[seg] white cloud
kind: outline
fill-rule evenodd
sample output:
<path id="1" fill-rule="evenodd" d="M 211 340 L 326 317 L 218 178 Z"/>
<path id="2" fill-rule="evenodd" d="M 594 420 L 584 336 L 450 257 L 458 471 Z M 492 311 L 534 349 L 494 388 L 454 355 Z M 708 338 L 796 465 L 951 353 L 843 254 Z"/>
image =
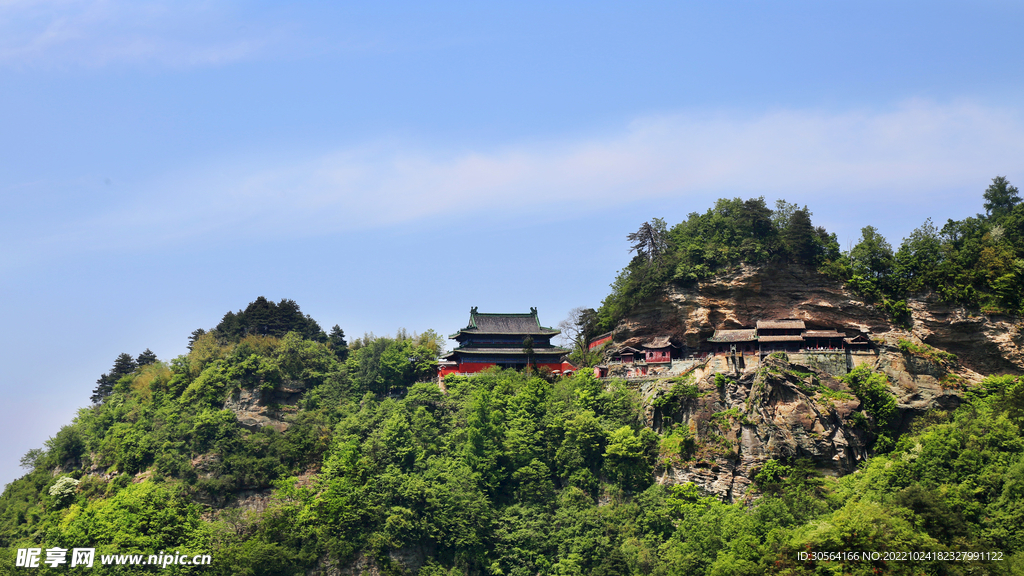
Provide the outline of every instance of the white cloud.
<path id="1" fill-rule="evenodd" d="M 824 112 L 791 110 L 740 118 L 724 114 L 682 114 L 641 118 L 616 133 L 586 139 L 523 143 L 493 149 L 443 153 L 405 144 L 381 144 L 334 152 L 274 166 L 263 159 L 250 165 L 219 166 L 154 184 L 125 209 L 91 216 L 49 236 L 45 243 L 52 247 L 77 246 L 104 249 L 216 237 L 244 238 L 271 230 L 277 235 L 326 234 L 428 220 L 456 224 L 461 216 L 486 212 L 511 217 L 570 206 L 574 215 L 581 210 L 607 210 L 636 200 L 670 198 L 705 207 L 716 197 L 763 195 L 820 206 L 823 198 L 854 200 L 864 205 L 894 206 L 957 188 L 978 191 L 995 175 L 1024 173 L 1024 127 L 1018 112 L 965 103 L 944 105 L 915 101 L 889 111 Z"/>
<path id="2" fill-rule="evenodd" d="M 63 67 L 72 66 L 95 67 L 120 63 L 155 63 L 172 66 L 214 65 L 242 59 L 256 53 L 279 38 L 281 31 L 268 29 L 253 22 L 241 21 L 226 3 L 189 1 L 57 0 L 0 0 L 0 65 L 19 67 Z"/>
<path id="3" fill-rule="evenodd" d="M 809 111 L 782 111 L 749 118 L 687 114 L 639 119 L 618 133 L 587 140 L 519 144 L 497 149 L 448 154 L 381 146 L 368 150 L 330 153 L 300 164 L 253 171 L 211 193 L 230 206 L 244 206 L 252 217 L 268 209 L 278 218 L 282 210 L 297 220 L 319 214 L 328 226 L 344 228 L 386 224 L 447 213 L 487 209 L 526 210 L 539 205 L 590 200 L 606 205 L 646 198 L 713 193 L 812 194 L 824 191 L 859 193 L 897 190 L 925 192 L 961 184 L 977 188 L 979 178 L 1021 169 L 1024 162 L 1021 118 L 1015 111 L 986 108 L 970 104 L 938 105 L 925 102 L 911 102 L 894 111 L 831 114 Z M 347 213 L 351 218 L 333 219 Z"/>

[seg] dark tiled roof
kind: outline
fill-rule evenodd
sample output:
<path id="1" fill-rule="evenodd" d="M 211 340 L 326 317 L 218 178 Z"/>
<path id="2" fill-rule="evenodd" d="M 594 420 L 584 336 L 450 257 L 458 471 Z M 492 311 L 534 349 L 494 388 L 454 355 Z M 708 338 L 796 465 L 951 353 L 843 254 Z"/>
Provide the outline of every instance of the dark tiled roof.
<path id="1" fill-rule="evenodd" d="M 806 326 L 802 320 L 790 319 L 783 319 L 781 320 L 761 321 L 757 321 L 756 325 L 757 329 L 797 329 L 804 330 Z"/>
<path id="2" fill-rule="evenodd" d="M 802 333 L 803 338 L 843 338 L 845 335 L 834 330 L 807 330 Z"/>
<path id="3" fill-rule="evenodd" d="M 531 313 L 479 313 L 474 306 L 471 311 L 469 324 L 458 333 L 472 334 L 512 334 L 553 336 L 559 334 L 559 330 L 540 325 L 536 308 L 531 308 Z"/>
<path id="4" fill-rule="evenodd" d="M 663 348 L 671 346 L 670 337 L 663 337 L 655 338 L 643 344 L 644 348 Z"/>
<path id="5" fill-rule="evenodd" d="M 481 354 L 486 355 L 490 354 L 497 355 L 524 355 L 523 348 L 484 348 L 458 348 L 452 351 L 448 356 L 456 354 Z M 570 350 L 558 347 L 547 347 L 545 348 L 535 348 L 533 352 L 534 356 L 540 355 L 567 354 Z"/>
<path id="6" fill-rule="evenodd" d="M 780 335 L 776 336 L 758 336 L 758 342 L 803 342 L 803 337 L 799 335 Z"/>
<path id="7" fill-rule="evenodd" d="M 710 342 L 740 342 L 753 341 L 758 339 L 757 334 L 755 329 L 742 329 L 738 330 L 716 330 L 713 336 L 707 340 Z"/>

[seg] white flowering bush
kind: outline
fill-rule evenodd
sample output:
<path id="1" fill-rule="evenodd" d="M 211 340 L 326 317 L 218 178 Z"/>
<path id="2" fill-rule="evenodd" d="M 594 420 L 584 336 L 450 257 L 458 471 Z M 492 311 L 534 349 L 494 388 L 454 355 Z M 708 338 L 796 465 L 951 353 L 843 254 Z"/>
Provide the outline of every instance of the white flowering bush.
<path id="1" fill-rule="evenodd" d="M 59 479 L 50 487 L 49 492 L 50 495 L 55 497 L 59 503 L 63 503 L 73 496 L 76 491 L 80 481 L 70 477 L 66 476 Z"/>

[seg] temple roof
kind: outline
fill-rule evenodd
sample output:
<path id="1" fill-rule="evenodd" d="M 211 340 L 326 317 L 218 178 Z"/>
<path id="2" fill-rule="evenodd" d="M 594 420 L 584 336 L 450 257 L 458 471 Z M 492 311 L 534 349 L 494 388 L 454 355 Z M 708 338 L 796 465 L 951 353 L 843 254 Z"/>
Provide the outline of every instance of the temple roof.
<path id="1" fill-rule="evenodd" d="M 758 337 L 758 342 L 803 342 L 804 340 L 801 335 L 779 335 L 767 336 L 763 335 Z"/>
<path id="2" fill-rule="evenodd" d="M 796 329 L 805 330 L 805 325 L 802 320 L 792 319 L 779 319 L 781 320 L 757 321 L 756 326 L 758 330 L 763 329 Z"/>
<path id="3" fill-rule="evenodd" d="M 741 329 L 737 330 L 716 330 L 713 336 L 707 342 L 739 342 L 754 341 L 758 339 L 757 334 L 755 329 Z"/>
<path id="4" fill-rule="evenodd" d="M 445 356 L 446 358 L 458 354 L 487 355 L 512 355 L 523 356 L 525 355 L 522 347 L 514 348 L 496 348 L 475 347 L 471 348 L 457 348 Z M 534 356 L 558 354 L 559 355 L 568 354 L 570 350 L 559 347 L 545 347 L 543 348 L 535 348 L 532 355 Z"/>
<path id="5" fill-rule="evenodd" d="M 845 334 L 832 330 L 807 330 L 802 333 L 803 338 L 844 338 Z"/>
<path id="6" fill-rule="evenodd" d="M 449 337 L 454 339 L 463 334 L 498 334 L 552 336 L 557 335 L 561 331 L 548 327 L 540 326 L 536 308 L 531 308 L 531 313 L 477 313 L 477 307 L 472 307 L 469 324 L 458 332 Z"/>
<path id="7" fill-rule="evenodd" d="M 666 336 L 654 338 L 649 341 L 644 343 L 643 346 L 646 348 L 663 348 L 671 346 L 670 337 Z"/>

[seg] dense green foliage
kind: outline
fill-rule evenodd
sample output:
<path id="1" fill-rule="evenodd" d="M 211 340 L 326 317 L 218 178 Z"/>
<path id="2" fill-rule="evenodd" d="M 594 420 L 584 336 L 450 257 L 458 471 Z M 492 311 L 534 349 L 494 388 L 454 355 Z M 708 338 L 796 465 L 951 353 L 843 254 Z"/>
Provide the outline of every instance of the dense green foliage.
<path id="1" fill-rule="evenodd" d="M 637 256 L 617 276 L 599 312 L 599 331 L 609 330 L 637 304 L 657 293 L 669 282 L 691 282 L 703 280 L 728 267 L 743 263 L 754 264 L 785 262 L 805 264 L 841 281 L 870 302 L 880 305 L 896 322 L 906 322 L 910 314 L 905 300 L 909 294 L 934 291 L 943 301 L 978 308 L 989 313 L 1024 314 L 1024 207 L 1017 189 L 1000 176 L 983 193 L 985 213 L 957 221 L 950 219 L 939 229 L 929 219 L 909 235 L 896 250 L 873 226 L 865 226 L 857 243 L 848 251 L 842 252 L 834 235 L 812 225 L 809 211 L 780 200 L 772 211 L 762 199 L 720 199 L 705 214 L 691 213 L 687 220 L 668 229 L 662 220 L 656 219 L 628 237 Z"/>
<path id="2" fill-rule="evenodd" d="M 843 573 L 1009 573 L 1024 563 L 1024 440 L 1024 383 L 1012 377 L 993 377 L 969 393 L 969 403 L 953 414 L 936 413 L 916 432 L 899 439 L 888 454 L 874 457 L 861 472 L 837 480 L 818 477 L 805 461 L 770 462 L 754 476 L 762 498 L 743 504 L 728 504 L 704 495 L 692 485 L 664 486 L 653 482 L 656 470 L 699 449 L 697 437 L 672 417 L 701 394 L 689 380 L 680 377 L 656 402 L 664 423 L 660 434 L 642 425 L 640 398 L 622 382 L 603 383 L 586 374 L 550 381 L 528 373 L 495 370 L 471 378 L 449 376 L 446 394 L 434 383 L 408 383 L 418 375 L 416 355 L 437 346 L 436 335 L 410 336 L 402 332 L 396 338 L 358 338 L 343 363 L 328 344 L 289 333 L 282 338 L 250 335 L 225 344 L 212 333 L 198 336 L 188 356 L 141 366 L 119 379 L 105 402 L 83 410 L 41 450 L 25 457 L 31 472 L 9 485 L 0 499 L 0 544 L 8 548 L 0 562 L 12 566 L 12 549 L 29 546 L 96 546 L 99 553 L 155 553 L 162 550 L 213 554 L 213 574 L 299 574 L 322 561 L 345 565 L 361 555 L 397 574 L 401 569 L 391 556 L 421 557 L 420 574 L 713 574 L 718 575 Z M 801 562 L 797 553 L 807 551 L 985 550 L 1003 552 L 1002 562 Z M 242 390 L 272 393 L 287 388 L 305 390 L 295 409 L 281 406 L 289 428 L 244 428 L 223 401 Z M 873 373 L 855 370 L 847 379 L 874 420 L 885 421 L 893 406 Z M 240 494 L 273 488 L 273 496 L 262 512 L 224 505 Z M 117 573 L 125 567 L 106 567 L 95 573 Z"/>
<path id="3" fill-rule="evenodd" d="M 282 337 L 289 332 L 295 332 L 305 338 L 320 341 L 326 340 L 327 336 L 316 321 L 308 315 L 304 315 L 294 300 L 282 299 L 278 304 L 260 296 L 243 310 L 227 313 L 213 331 L 216 336 L 225 341 L 236 342 L 248 335 Z"/>
<path id="4" fill-rule="evenodd" d="M 983 194 L 985 213 L 957 221 L 950 219 L 939 229 L 929 219 L 907 237 L 896 251 L 871 225 L 863 228 L 861 238 L 851 251 L 822 269 L 827 273 L 845 281 L 854 289 L 871 300 L 883 304 L 896 319 L 906 318 L 908 311 L 904 302 L 906 295 L 933 290 L 943 301 L 979 308 L 989 313 L 1023 314 L 1024 308 L 1024 208 L 1017 190 L 1004 177 L 996 177 Z"/>
<path id="5" fill-rule="evenodd" d="M 781 260 L 821 266 L 840 257 L 837 239 L 822 228 L 812 227 L 809 210 L 779 200 L 775 210 L 769 209 L 762 197 L 744 201 L 738 198 L 718 200 L 713 208 L 702 214 L 694 212 L 685 221 L 667 229 L 665 222 L 656 218 L 629 236 L 637 255 L 619 274 L 612 286 L 612 292 L 605 300 L 599 312 L 598 332 L 611 329 L 615 322 L 641 301 L 657 292 L 668 282 L 691 282 L 706 279 L 725 267 L 742 263 L 759 264 Z"/>

